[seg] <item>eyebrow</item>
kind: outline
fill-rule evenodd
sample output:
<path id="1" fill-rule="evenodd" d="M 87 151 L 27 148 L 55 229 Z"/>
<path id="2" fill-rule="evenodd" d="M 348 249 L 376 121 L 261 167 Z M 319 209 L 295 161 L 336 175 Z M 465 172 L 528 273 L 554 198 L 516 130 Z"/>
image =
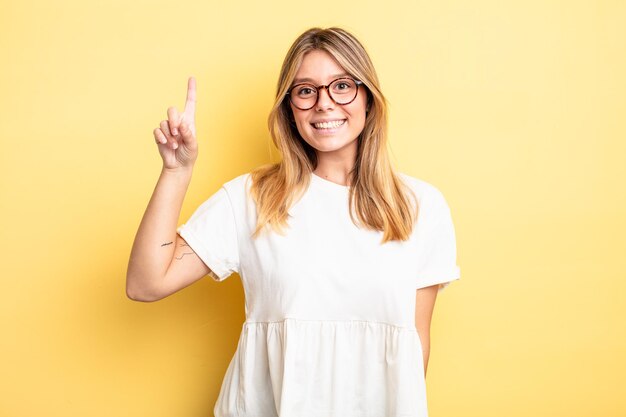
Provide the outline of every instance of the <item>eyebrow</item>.
<path id="1" fill-rule="evenodd" d="M 296 84 L 305 82 L 309 82 L 315 84 L 315 82 L 313 79 L 309 78 L 297 78 L 299 79 L 294 79 L 293 84 Z M 346 73 L 342 73 L 340 74 L 336 74 L 331 76 L 332 81 L 333 80 L 337 78 L 346 77 L 350 77 L 350 75 Z"/>

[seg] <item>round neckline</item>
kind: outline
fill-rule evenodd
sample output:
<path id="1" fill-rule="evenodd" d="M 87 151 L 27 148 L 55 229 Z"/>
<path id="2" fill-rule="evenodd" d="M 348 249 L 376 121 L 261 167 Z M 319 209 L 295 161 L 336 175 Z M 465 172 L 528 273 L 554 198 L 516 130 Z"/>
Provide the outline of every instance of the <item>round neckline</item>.
<path id="1" fill-rule="evenodd" d="M 350 190 L 350 186 L 346 185 L 339 184 L 332 181 L 326 179 L 312 172 L 311 171 L 311 175 L 314 181 L 324 186 L 331 187 L 336 189 L 340 189 L 346 191 Z"/>

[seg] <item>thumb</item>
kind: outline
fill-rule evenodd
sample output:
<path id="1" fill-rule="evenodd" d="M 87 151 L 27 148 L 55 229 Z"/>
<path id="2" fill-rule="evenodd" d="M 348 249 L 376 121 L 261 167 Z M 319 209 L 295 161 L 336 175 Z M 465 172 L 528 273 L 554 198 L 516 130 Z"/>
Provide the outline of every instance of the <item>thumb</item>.
<path id="1" fill-rule="evenodd" d="M 186 121 L 182 121 L 179 126 L 180 133 L 182 134 L 183 140 L 187 140 L 191 139 L 192 135 L 192 133 L 188 124 Z"/>
<path id="2" fill-rule="evenodd" d="M 189 135 L 189 126 L 186 121 L 182 121 L 178 127 L 180 129 L 180 133 L 182 133 L 184 137 L 185 136 Z"/>

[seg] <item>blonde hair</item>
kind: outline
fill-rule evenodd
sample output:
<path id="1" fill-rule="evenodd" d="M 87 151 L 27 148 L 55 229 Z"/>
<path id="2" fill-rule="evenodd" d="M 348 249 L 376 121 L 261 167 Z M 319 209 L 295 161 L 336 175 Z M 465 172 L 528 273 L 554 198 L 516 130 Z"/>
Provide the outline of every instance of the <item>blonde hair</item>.
<path id="1" fill-rule="evenodd" d="M 343 29 L 332 27 L 328 29 L 312 28 L 301 34 L 291 46 L 282 65 L 277 85 L 276 99 L 268 118 L 269 130 L 274 144 L 282 155 L 281 162 L 260 166 L 251 172 L 251 195 L 257 206 L 257 225 L 252 237 L 256 237 L 267 224 L 282 235 L 287 224 L 289 208 L 300 199 L 308 187 L 312 173 L 318 164 L 315 149 L 303 140 L 296 127 L 289 101 L 284 97 L 291 86 L 305 54 L 313 50 L 321 50 L 327 52 L 353 77 L 363 82 L 367 94 L 368 108 L 364 127 L 358 139 L 358 148 L 355 164 L 350 174 L 349 203 L 351 219 L 356 226 L 384 232 L 381 244 L 393 240 L 407 240 L 412 232 L 418 211 L 417 200 L 411 190 L 393 170 L 387 151 L 387 104 L 379 86 L 378 78 L 366 50 L 354 36 Z M 413 198 L 414 207 L 409 199 L 410 194 Z"/>

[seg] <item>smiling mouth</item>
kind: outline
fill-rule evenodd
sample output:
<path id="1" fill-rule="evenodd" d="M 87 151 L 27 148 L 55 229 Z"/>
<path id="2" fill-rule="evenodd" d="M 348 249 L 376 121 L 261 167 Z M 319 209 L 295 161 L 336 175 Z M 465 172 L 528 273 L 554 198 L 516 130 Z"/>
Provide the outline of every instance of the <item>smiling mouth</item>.
<path id="1" fill-rule="evenodd" d="M 328 122 L 312 123 L 311 125 L 316 129 L 320 130 L 337 128 L 343 125 L 346 121 L 346 119 L 341 119 L 343 120 L 339 120 Z"/>

